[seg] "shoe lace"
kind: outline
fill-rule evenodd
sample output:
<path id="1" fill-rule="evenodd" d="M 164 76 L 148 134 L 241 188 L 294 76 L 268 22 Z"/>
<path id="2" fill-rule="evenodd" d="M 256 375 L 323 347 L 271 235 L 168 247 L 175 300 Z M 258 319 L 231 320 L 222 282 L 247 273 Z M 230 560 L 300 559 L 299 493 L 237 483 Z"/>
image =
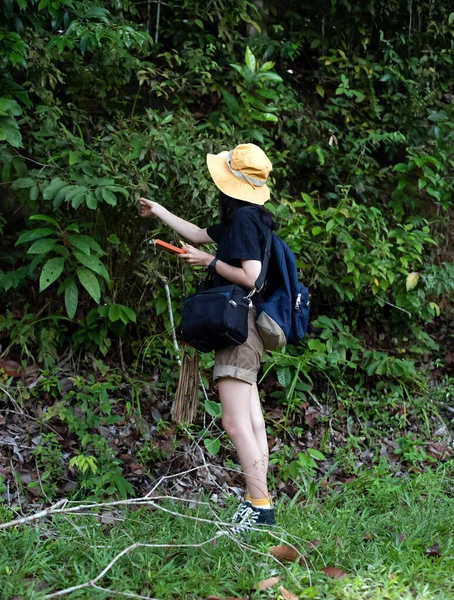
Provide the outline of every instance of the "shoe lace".
<path id="1" fill-rule="evenodd" d="M 234 514 L 232 518 L 232 522 L 235 522 L 240 521 L 246 516 L 247 512 L 250 507 L 251 506 L 247 503 L 244 502 L 239 505 L 237 510 Z"/>
<path id="2" fill-rule="evenodd" d="M 259 517 L 259 512 L 255 510 L 252 507 L 248 506 L 244 509 L 241 520 L 238 525 L 232 528 L 231 533 L 238 534 L 246 532 L 250 530 L 252 526 L 256 523 Z"/>

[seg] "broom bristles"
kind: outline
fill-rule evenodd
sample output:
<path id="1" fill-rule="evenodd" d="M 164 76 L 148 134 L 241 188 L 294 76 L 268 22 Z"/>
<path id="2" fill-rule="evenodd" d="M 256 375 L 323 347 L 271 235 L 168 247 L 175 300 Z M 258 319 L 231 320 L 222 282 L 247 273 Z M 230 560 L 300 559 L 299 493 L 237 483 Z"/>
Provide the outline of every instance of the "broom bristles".
<path id="1" fill-rule="evenodd" d="M 173 415 L 174 421 L 178 423 L 192 423 L 196 415 L 198 404 L 199 364 L 199 360 L 197 351 L 194 352 L 192 356 L 187 352 L 183 350 L 179 379 L 176 394 Z"/>

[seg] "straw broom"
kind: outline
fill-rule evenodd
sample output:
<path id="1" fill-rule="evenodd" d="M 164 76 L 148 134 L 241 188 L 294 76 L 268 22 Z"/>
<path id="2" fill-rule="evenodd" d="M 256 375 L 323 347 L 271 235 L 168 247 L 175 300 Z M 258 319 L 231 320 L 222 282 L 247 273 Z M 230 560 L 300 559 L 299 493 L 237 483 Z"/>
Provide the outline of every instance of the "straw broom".
<path id="1" fill-rule="evenodd" d="M 198 404 L 199 359 L 197 351 L 189 348 L 182 351 L 181 356 L 178 360 L 178 364 L 180 367 L 180 373 L 174 403 L 172 409 L 173 420 L 178 423 L 193 423 L 197 412 Z M 172 334 L 173 345 L 178 356 L 180 355 L 180 350 L 176 336 L 169 286 L 166 278 L 160 275 L 165 290 L 168 308 L 168 311 Z"/>

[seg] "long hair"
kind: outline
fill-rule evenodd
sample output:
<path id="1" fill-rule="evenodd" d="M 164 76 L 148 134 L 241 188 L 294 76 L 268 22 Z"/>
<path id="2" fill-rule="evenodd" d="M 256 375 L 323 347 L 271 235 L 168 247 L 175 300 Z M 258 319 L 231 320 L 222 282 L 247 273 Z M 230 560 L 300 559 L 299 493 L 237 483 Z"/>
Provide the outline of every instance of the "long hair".
<path id="1" fill-rule="evenodd" d="M 219 201 L 221 221 L 224 225 L 228 225 L 232 218 L 234 211 L 239 208 L 245 206 L 255 206 L 259 211 L 264 224 L 274 230 L 277 228 L 272 215 L 264 206 L 260 206 L 233 198 L 220 191 L 219 194 Z"/>

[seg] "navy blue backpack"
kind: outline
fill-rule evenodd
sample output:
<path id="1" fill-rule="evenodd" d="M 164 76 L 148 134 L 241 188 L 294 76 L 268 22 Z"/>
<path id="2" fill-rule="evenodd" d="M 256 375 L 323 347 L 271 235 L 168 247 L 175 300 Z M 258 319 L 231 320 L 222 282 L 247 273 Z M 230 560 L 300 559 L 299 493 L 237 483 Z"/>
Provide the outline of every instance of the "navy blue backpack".
<path id="1" fill-rule="evenodd" d="M 308 289 L 298 281 L 298 277 L 295 256 L 286 243 L 270 230 L 267 237 L 266 247 L 260 275 L 255 285 L 256 290 L 261 288 L 266 278 L 266 284 L 260 292 L 261 301 L 256 302 L 257 317 L 256 324 L 266 350 L 274 350 L 289 344 L 297 344 L 305 335 L 309 319 L 310 305 Z"/>

